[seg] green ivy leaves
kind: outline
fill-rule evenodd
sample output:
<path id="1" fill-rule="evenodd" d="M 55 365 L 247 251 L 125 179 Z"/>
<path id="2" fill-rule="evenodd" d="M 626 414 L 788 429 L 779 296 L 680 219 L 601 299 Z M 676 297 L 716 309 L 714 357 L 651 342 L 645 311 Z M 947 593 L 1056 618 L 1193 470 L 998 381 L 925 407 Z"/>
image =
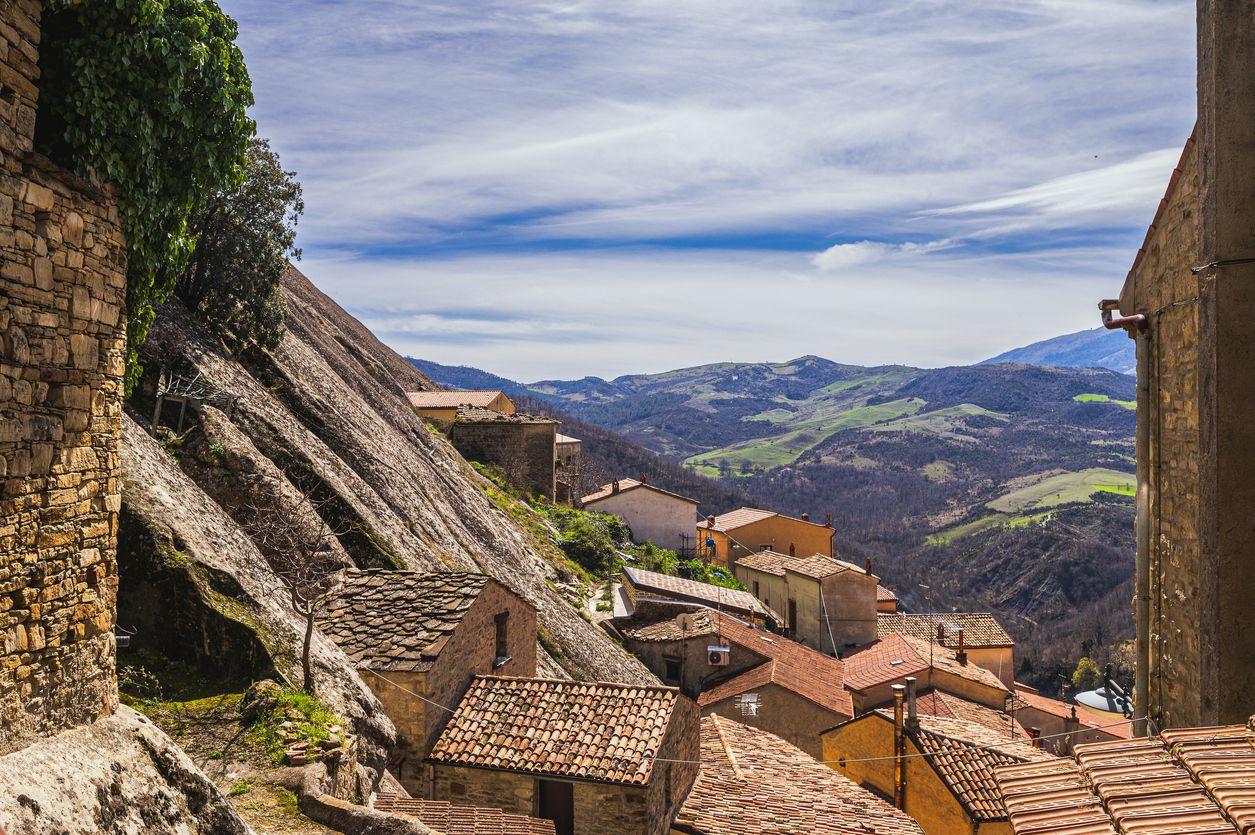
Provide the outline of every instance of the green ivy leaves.
<path id="1" fill-rule="evenodd" d="M 128 391 L 140 378 L 137 351 L 154 319 L 154 306 L 165 300 L 187 264 L 195 243 L 189 236 L 188 217 L 209 193 L 239 185 L 244 175 L 245 154 L 256 127 L 246 112 L 253 102 L 250 77 L 236 42 L 238 27 L 212 0 L 125 0 L 81 2 L 74 0 L 45 0 L 39 140 L 42 148 L 81 175 L 115 183 L 128 241 Z"/>

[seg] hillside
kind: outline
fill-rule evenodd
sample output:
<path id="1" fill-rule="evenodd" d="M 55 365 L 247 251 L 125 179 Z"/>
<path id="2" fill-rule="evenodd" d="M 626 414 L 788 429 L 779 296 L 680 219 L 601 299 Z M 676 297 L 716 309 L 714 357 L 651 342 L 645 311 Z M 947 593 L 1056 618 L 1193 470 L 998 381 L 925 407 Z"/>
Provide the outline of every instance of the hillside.
<path id="1" fill-rule="evenodd" d="M 1134 344 L 1123 331 L 1110 331 L 1100 327 L 1093 329 L 1056 337 L 1015 349 L 986 360 L 981 364 L 1016 363 L 1061 367 L 1086 368 L 1105 368 L 1126 374 L 1133 374 L 1136 366 Z"/>
<path id="2" fill-rule="evenodd" d="M 607 427 L 638 444 L 749 494 L 757 503 L 786 512 L 834 516 L 840 548 L 849 559 L 871 558 L 909 607 L 926 606 L 917 584 L 929 584 L 939 607 L 989 608 L 1003 615 L 1038 670 L 1073 661 L 1095 628 L 1094 610 L 1109 612 L 1100 631 L 1105 642 L 1129 634 L 1127 596 L 1111 596 L 1132 574 L 1133 379 L 1110 370 L 1059 368 L 1004 363 L 939 369 L 848 366 L 813 356 L 782 363 L 709 365 L 659 374 L 520 384 L 476 372 L 417 363 L 444 384 L 500 387 L 544 400 L 582 420 Z M 1050 641 L 1034 623 L 1052 623 Z"/>

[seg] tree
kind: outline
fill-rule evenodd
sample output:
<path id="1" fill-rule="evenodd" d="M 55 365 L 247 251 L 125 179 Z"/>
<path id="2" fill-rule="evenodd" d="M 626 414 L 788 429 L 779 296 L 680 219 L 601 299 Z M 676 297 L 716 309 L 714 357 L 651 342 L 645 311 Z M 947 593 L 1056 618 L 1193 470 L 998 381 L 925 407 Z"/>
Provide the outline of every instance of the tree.
<path id="1" fill-rule="evenodd" d="M 1097 665 L 1086 655 L 1081 658 L 1071 678 L 1073 687 L 1077 693 L 1095 689 L 1101 681 L 1101 675 Z"/>
<path id="2" fill-rule="evenodd" d="M 155 317 L 154 306 L 168 297 L 193 248 L 187 220 L 203 195 L 240 182 L 248 144 L 256 129 L 246 110 L 253 104 L 252 84 L 237 44 L 238 25 L 211 0 L 45 0 L 41 52 L 41 96 L 36 135 L 41 149 L 82 176 L 115 184 L 128 246 L 128 380 L 128 391 L 141 375 L 137 351 Z"/>
<path id="3" fill-rule="evenodd" d="M 192 214 L 189 226 L 197 243 L 187 268 L 178 279 L 176 294 L 233 348 L 249 343 L 269 348 L 279 344 L 286 312 L 280 286 L 290 258 L 298 261 L 301 253 L 295 246 L 296 226 L 304 208 L 302 189 L 293 172 L 285 171 L 266 139 L 254 138 L 248 146 L 245 180 L 239 185 L 213 191 Z"/>
<path id="4" fill-rule="evenodd" d="M 308 500 L 313 491 L 297 486 L 306 497 L 306 505 L 298 510 L 276 506 L 276 502 L 253 499 L 239 504 L 231 512 L 265 557 L 275 577 L 287 595 L 291 606 L 304 620 L 302 655 L 303 690 L 315 696 L 311 655 L 313 635 L 318 615 L 330 601 L 338 595 L 343 584 L 345 567 L 342 556 L 334 547 L 340 537 L 348 530 L 338 531 L 324 518 L 332 497 L 316 502 Z"/>

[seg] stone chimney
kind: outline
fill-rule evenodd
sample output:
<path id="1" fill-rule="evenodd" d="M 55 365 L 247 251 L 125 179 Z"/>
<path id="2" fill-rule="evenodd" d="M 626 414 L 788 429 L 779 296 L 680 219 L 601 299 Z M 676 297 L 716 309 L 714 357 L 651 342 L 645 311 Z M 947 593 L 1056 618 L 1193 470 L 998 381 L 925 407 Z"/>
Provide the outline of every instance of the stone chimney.
<path id="1" fill-rule="evenodd" d="M 801 516 L 802 521 L 810 522 L 810 514 L 805 512 L 801 514 Z"/>
<path id="2" fill-rule="evenodd" d="M 611 494 L 618 494 L 620 491 L 620 483 L 617 479 L 612 482 L 611 489 Z"/>
<path id="3" fill-rule="evenodd" d="M 956 652 L 956 659 L 960 665 L 966 666 L 967 662 L 967 654 L 965 648 L 964 629 L 958 629 L 958 648 Z"/>
<path id="4" fill-rule="evenodd" d="M 873 565 L 872 560 L 869 556 L 865 561 L 865 570 L 868 575 L 873 575 Z"/>

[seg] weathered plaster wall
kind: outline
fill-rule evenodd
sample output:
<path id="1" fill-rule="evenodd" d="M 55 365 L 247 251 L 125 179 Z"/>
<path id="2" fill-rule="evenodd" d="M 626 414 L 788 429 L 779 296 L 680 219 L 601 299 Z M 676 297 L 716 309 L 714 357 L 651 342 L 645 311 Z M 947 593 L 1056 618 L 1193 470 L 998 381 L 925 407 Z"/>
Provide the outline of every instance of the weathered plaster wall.
<path id="1" fill-rule="evenodd" d="M 633 539 L 637 542 L 651 542 L 660 547 L 677 550 L 682 544 L 682 537 L 692 537 L 697 507 L 695 503 L 645 487 L 640 487 L 608 496 L 588 505 L 586 509 L 613 514 L 622 519 L 632 530 Z"/>
<path id="2" fill-rule="evenodd" d="M 73 178 L 31 152 L 37 99 L 40 4 L 35 0 L 11 0 L 0 8 L 0 323 L 0 752 L 15 750 L 33 738 L 98 719 L 116 709 L 113 630 L 116 587 L 116 535 L 120 495 L 118 457 L 125 346 L 125 245 L 116 205 L 106 192 Z"/>
<path id="3" fill-rule="evenodd" d="M 768 684 L 753 691 L 758 697 L 758 711 L 756 715 L 745 715 L 736 696 L 703 708 L 703 714 L 715 713 L 739 723 L 772 733 L 816 758 L 821 758 L 822 750 L 819 733 L 851 718 L 828 710 L 791 691 L 774 684 Z"/>

